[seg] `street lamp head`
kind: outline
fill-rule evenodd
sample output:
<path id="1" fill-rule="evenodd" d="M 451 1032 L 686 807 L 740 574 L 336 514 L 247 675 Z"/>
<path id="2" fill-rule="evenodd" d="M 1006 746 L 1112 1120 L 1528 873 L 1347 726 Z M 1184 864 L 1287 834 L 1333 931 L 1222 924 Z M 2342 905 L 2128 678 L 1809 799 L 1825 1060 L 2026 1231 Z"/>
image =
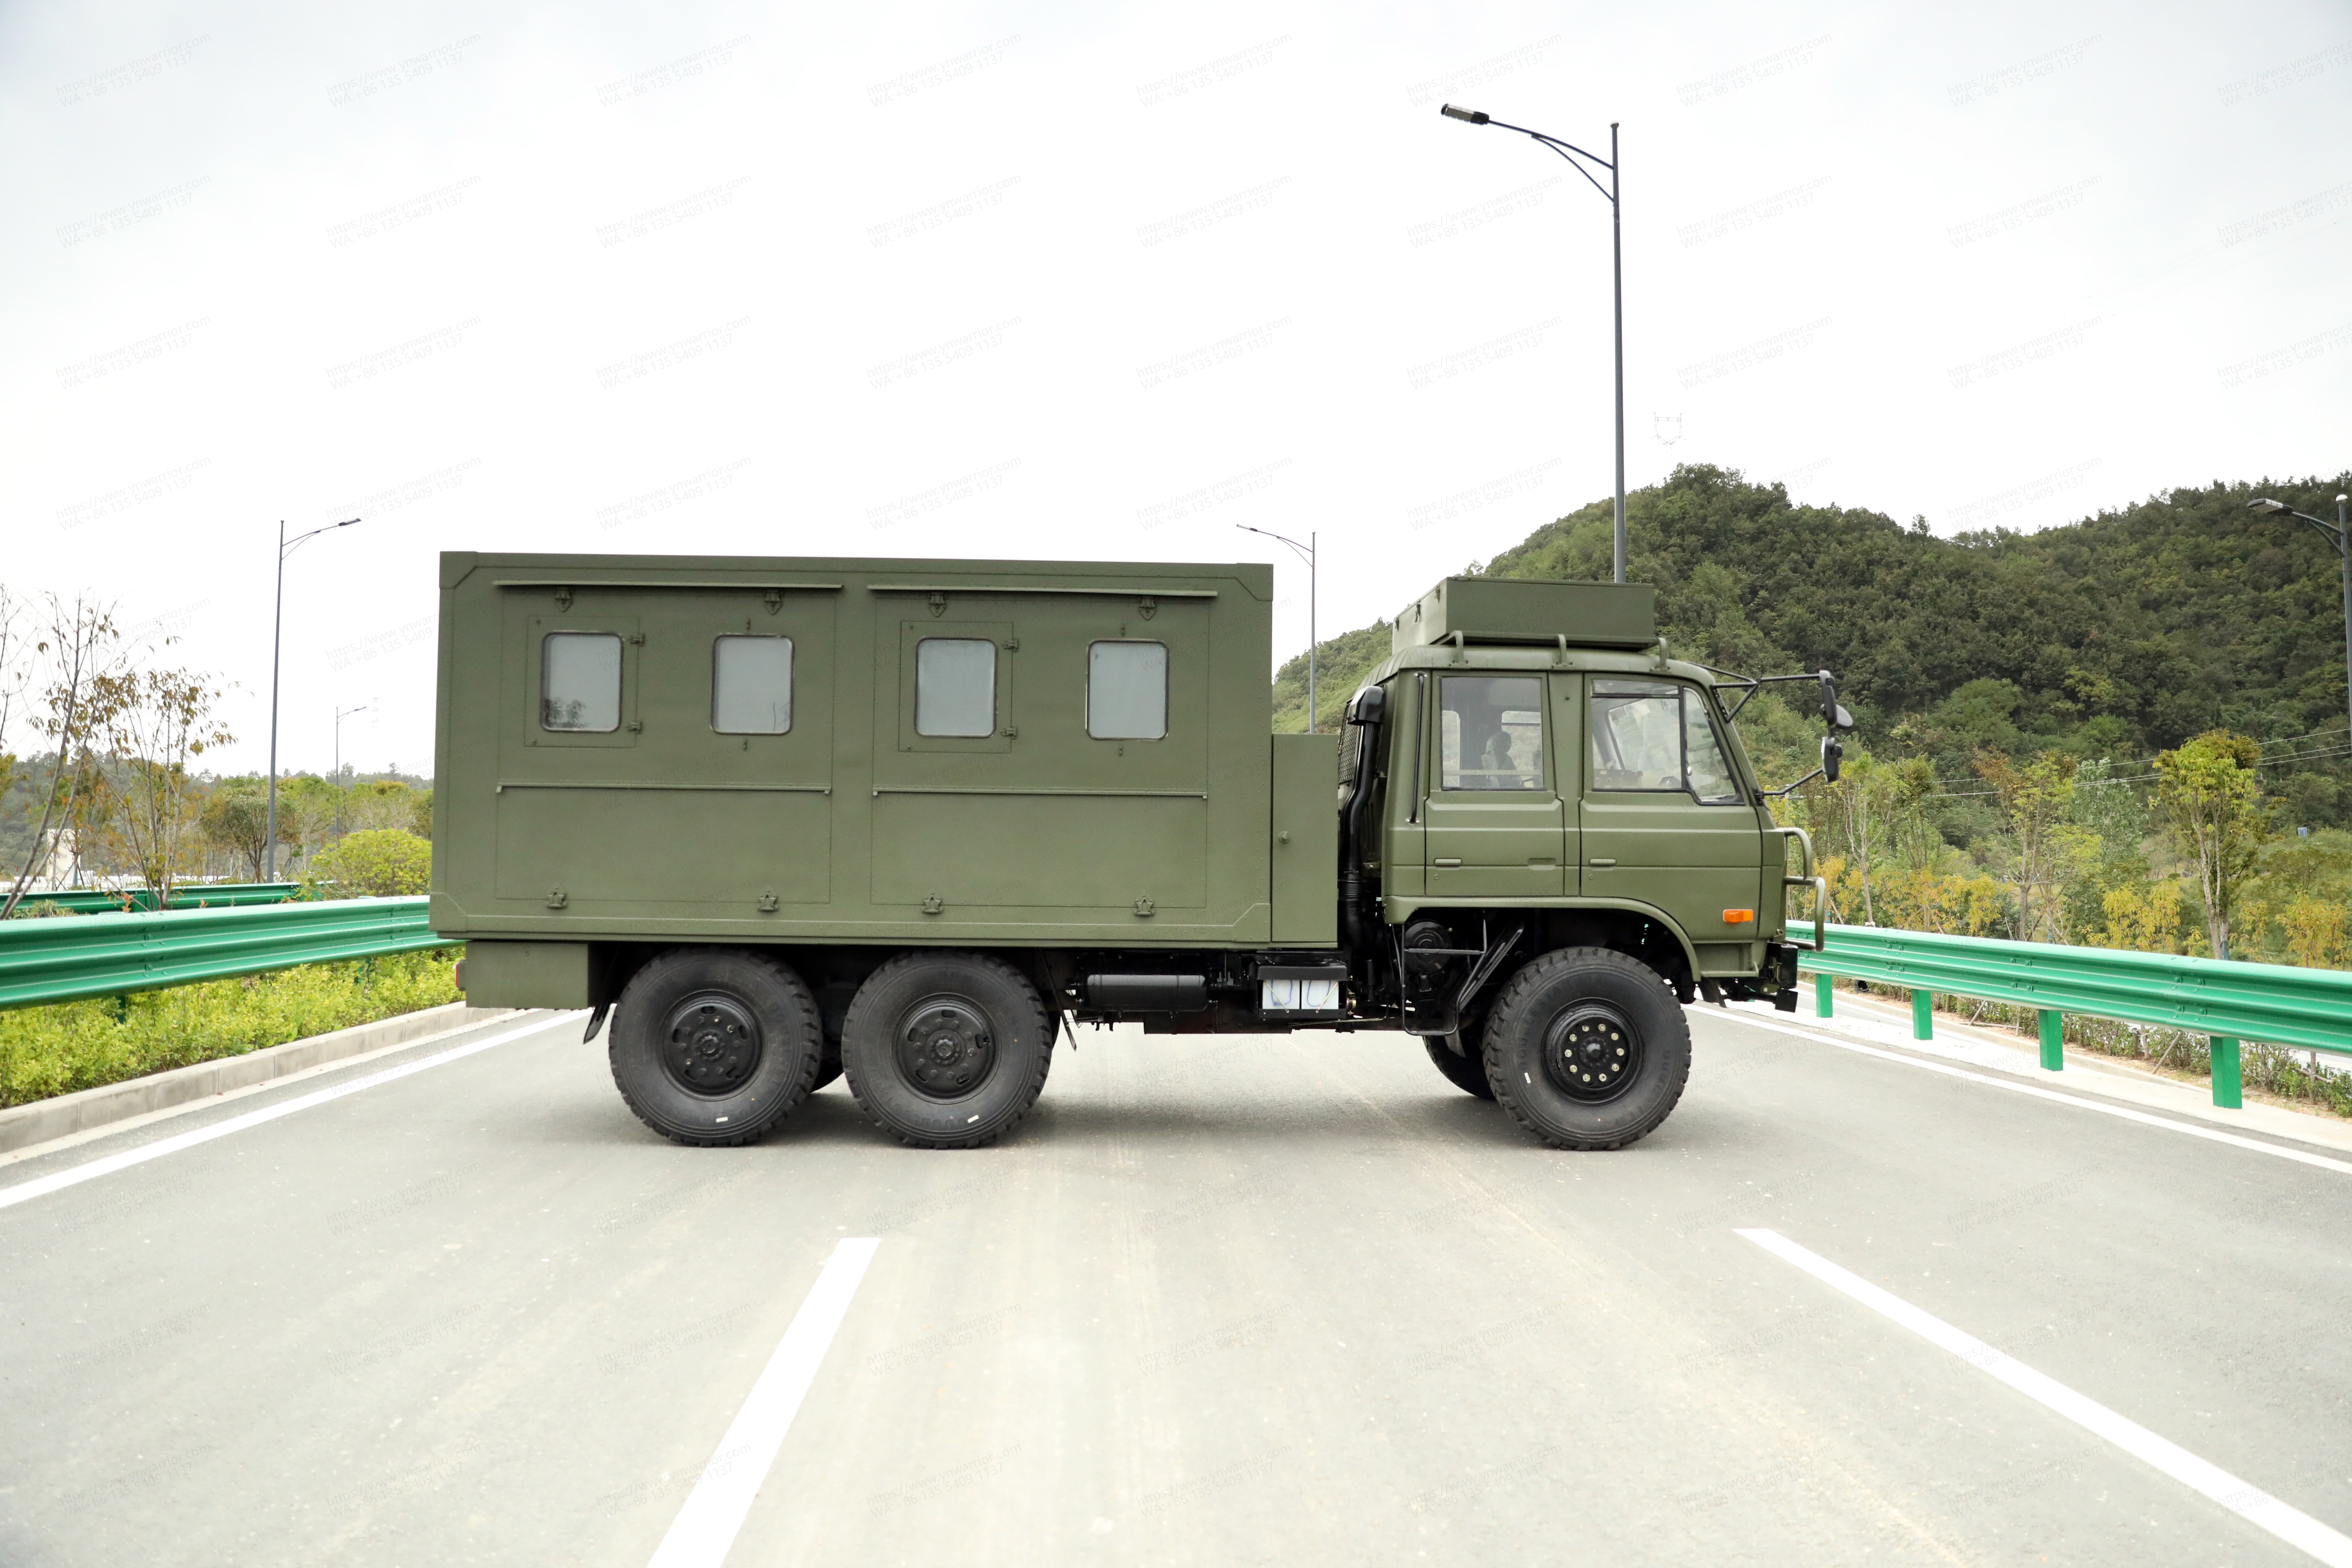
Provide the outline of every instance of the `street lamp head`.
<path id="1" fill-rule="evenodd" d="M 1441 115 L 1475 124 L 1483 125 L 1490 123 L 1490 116 L 1486 112 L 1464 109 L 1448 103 L 1441 106 Z"/>
<path id="2" fill-rule="evenodd" d="M 2255 498 L 2248 502 L 2250 510 L 2264 515 L 2277 515 L 2285 513 L 2292 510 L 2284 503 L 2269 498 Z"/>

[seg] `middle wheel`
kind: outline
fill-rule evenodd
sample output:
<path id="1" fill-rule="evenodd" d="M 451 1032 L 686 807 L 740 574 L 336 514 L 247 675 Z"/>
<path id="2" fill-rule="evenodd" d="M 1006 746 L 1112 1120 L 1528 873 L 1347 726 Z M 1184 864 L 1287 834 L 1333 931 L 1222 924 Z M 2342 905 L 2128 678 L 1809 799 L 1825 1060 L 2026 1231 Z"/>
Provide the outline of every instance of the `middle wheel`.
<path id="1" fill-rule="evenodd" d="M 850 1005 L 842 1033 L 841 1059 L 851 1091 L 869 1118 L 908 1144 L 930 1148 L 967 1148 L 983 1145 L 1011 1130 L 1036 1101 L 1050 1066 L 1052 1042 L 1046 1012 L 1033 984 L 1009 963 L 986 955 L 951 952 L 898 953 L 871 973 Z"/>

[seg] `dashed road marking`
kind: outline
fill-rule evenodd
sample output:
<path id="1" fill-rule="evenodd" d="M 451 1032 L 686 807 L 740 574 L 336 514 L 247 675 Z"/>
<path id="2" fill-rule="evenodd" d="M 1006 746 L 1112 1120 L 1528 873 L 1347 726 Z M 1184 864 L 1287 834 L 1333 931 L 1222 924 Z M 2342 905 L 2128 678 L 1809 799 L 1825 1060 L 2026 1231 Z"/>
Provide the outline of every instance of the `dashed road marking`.
<path id="1" fill-rule="evenodd" d="M 727 1431 L 651 1560 L 650 1568 L 720 1568 L 835 1336 L 879 1243 L 876 1237 L 842 1238 Z"/>
<path id="2" fill-rule="evenodd" d="M 2332 1568 L 2352 1568 L 2352 1539 L 2106 1407 L 1769 1228 L 1743 1228 L 1738 1235 L 2224 1507 Z"/>

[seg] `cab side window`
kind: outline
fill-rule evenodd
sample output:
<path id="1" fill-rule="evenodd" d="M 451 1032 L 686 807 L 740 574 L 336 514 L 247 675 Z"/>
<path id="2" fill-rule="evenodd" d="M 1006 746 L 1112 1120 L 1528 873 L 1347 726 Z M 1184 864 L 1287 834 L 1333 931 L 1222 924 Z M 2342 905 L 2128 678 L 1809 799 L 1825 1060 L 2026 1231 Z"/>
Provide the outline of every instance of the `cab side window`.
<path id="1" fill-rule="evenodd" d="M 1440 681 L 1440 788 L 1446 790 L 1541 790 L 1544 786 L 1542 731 L 1542 682 L 1537 678 L 1445 676 Z"/>
<path id="2" fill-rule="evenodd" d="M 1738 804 L 1743 799 L 1706 709 L 1706 700 L 1696 689 L 1673 682 L 1596 679 L 1592 683 L 1589 731 L 1593 789 L 1612 792 L 1686 793 L 1703 804 Z"/>
<path id="3" fill-rule="evenodd" d="M 550 633 L 543 638 L 540 722 L 544 730 L 560 732 L 611 732 L 618 730 L 621 713 L 622 637 L 609 633 Z"/>

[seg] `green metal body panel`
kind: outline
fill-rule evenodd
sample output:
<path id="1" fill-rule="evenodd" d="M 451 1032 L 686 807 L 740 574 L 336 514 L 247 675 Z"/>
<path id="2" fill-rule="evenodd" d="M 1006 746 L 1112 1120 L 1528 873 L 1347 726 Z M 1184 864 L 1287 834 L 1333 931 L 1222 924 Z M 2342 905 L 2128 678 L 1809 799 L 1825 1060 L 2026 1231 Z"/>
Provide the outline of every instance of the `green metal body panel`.
<path id="1" fill-rule="evenodd" d="M 450 937 L 551 941 L 688 941 L 1236 948 L 1272 941 L 1271 567 L 1234 565 L 451 554 L 443 556 L 433 924 Z M 621 638 L 619 721 L 599 733 L 550 731 L 541 722 L 543 638 L 584 630 Z M 714 639 L 742 635 L 792 638 L 791 722 L 783 734 L 719 733 L 713 722 Z M 1087 730 L 1090 644 L 1153 641 L 1166 647 L 1165 734 L 1156 739 L 1096 739 Z M 994 644 L 994 733 L 950 737 L 917 732 L 917 647 L 932 637 Z"/>
<path id="2" fill-rule="evenodd" d="M 335 962 L 450 945 L 427 924 L 427 900 L 411 897 L 272 904 L 268 906 L 102 914 L 71 919 L 8 921 L 0 925 L 0 1009 L 45 1005 L 266 972 L 312 963 Z"/>
<path id="3" fill-rule="evenodd" d="M 1392 647 L 1396 651 L 1444 643 L 1457 637 L 1465 641 L 1560 645 L 1642 648 L 1657 644 L 1654 588 L 1648 585 L 1451 576 L 1403 611 L 1391 622 Z"/>
<path id="4" fill-rule="evenodd" d="M 1338 752 L 1336 737 L 1328 734 L 1281 734 L 1273 736 L 1273 810 L 1271 942 L 1286 946 L 1329 948 L 1338 942 L 1339 826 L 1337 814 Z"/>
<path id="5" fill-rule="evenodd" d="M 476 1006 L 575 1008 L 593 1005 L 591 945 L 584 942 L 495 941 L 472 944 L 462 963 L 462 987 L 468 1002 Z"/>

